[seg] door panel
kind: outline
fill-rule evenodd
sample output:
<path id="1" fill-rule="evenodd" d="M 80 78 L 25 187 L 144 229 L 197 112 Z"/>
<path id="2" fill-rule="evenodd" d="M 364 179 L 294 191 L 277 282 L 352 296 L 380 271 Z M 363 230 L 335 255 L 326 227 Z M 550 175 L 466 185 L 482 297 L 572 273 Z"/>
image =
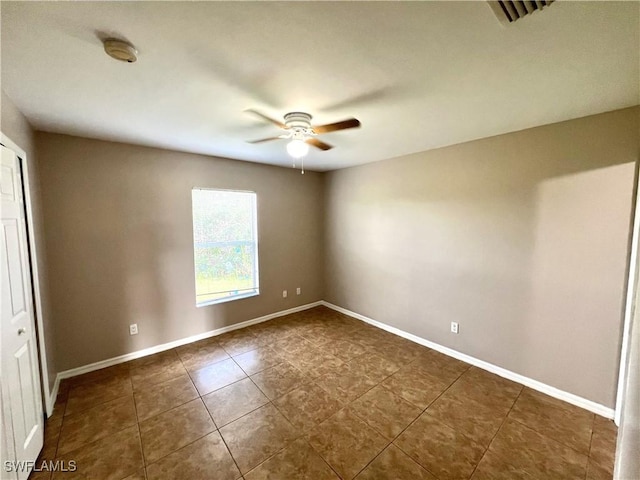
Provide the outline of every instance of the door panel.
<path id="1" fill-rule="evenodd" d="M 21 285 L 24 273 L 22 270 L 20 246 L 19 229 L 17 220 L 13 219 L 3 219 L 3 231 L 6 249 L 6 256 L 8 264 L 8 285 L 10 289 L 11 299 L 12 315 L 14 319 L 20 314 L 25 313 L 24 289 L 13 287 L 16 285 Z"/>
<path id="2" fill-rule="evenodd" d="M 0 477 L 4 480 L 14 480 L 18 478 L 16 472 L 5 472 L 2 466 L 7 462 L 15 462 L 15 450 L 13 444 L 13 434 L 10 413 L 4 405 L 2 396 L 0 396 L 0 435 L 1 439 L 0 450 L 0 458 L 1 462 L 0 469 L 1 474 Z"/>
<path id="3" fill-rule="evenodd" d="M 2 299 L 0 331 L 1 355 L 0 374 L 2 378 L 2 395 L 3 421 L 12 424 L 6 429 L 12 432 L 12 436 L 6 439 L 7 448 L 3 454 L 3 462 L 13 450 L 11 457 L 18 462 L 35 461 L 43 445 L 43 417 L 34 322 L 31 282 L 26 235 L 26 229 L 19 160 L 12 150 L 2 147 L 0 176 L 0 195 L 2 211 L 2 231 L 0 235 L 0 260 Z M 17 478 L 24 479 L 28 477 L 29 471 L 17 471 Z"/>

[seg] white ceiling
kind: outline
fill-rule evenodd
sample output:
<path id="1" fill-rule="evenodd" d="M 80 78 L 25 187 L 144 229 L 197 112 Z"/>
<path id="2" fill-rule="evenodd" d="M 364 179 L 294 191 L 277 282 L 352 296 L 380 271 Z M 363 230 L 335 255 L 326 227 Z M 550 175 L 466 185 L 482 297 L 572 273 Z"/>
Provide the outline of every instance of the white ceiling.
<path id="1" fill-rule="evenodd" d="M 309 169 L 330 170 L 639 104 L 640 2 L 578 2 L 559 0 L 542 11 L 504 27 L 484 2 L 1 2 L 2 88 L 37 129 L 288 166 L 284 140 L 254 145 L 244 141 L 279 134 L 280 130 L 242 111 L 252 107 L 279 119 L 288 111 L 301 110 L 313 114 L 316 125 L 354 116 L 362 122 L 362 128 L 326 134 L 321 139 L 337 147 L 327 153 L 313 149 L 305 161 Z M 125 37 L 140 50 L 137 64 L 116 62 L 104 54 L 99 36 Z"/>

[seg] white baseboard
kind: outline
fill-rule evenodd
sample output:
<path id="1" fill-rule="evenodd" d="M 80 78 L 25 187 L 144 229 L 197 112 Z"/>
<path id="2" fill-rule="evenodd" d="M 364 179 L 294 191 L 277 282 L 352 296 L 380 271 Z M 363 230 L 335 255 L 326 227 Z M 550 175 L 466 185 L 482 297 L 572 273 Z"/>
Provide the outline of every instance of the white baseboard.
<path id="1" fill-rule="evenodd" d="M 250 326 L 276 318 L 322 305 L 429 348 L 533 389 L 553 397 L 610 419 L 614 419 L 614 409 L 605 406 L 584 398 L 559 389 L 522 375 L 492 364 L 422 338 L 394 327 L 325 301 L 318 301 L 256 318 L 228 326 L 134 352 L 58 373 L 48 402 L 51 407 L 47 415 L 51 415 L 61 380 L 157 353 L 200 340 Z"/>
<path id="2" fill-rule="evenodd" d="M 465 354 L 422 338 L 394 327 L 322 300 L 321 304 L 336 311 L 350 316 L 399 336 L 447 355 L 515 382 L 519 383 L 535 390 L 584 409 L 609 419 L 614 419 L 614 409 L 605 406 L 568 392 L 559 389 L 522 375 Z"/>
<path id="3" fill-rule="evenodd" d="M 235 330 L 243 328 L 270 320 L 279 317 L 309 309 L 318 306 L 323 305 L 323 300 L 277 312 L 206 332 L 163 344 L 151 347 L 115 357 L 68 370 L 62 371 L 57 374 L 53 389 L 48 399 L 51 409 L 46 411 L 49 417 L 53 412 L 53 406 L 57 397 L 61 380 L 83 374 L 139 358 L 157 353 L 200 340 L 220 335 Z"/>

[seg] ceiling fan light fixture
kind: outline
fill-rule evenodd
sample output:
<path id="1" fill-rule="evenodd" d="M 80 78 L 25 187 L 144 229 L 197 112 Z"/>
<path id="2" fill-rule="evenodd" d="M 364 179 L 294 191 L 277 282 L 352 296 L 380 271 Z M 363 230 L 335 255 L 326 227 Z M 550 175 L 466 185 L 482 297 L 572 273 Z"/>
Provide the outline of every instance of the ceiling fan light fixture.
<path id="1" fill-rule="evenodd" d="M 304 157 L 308 154 L 309 150 L 309 145 L 302 140 L 298 139 L 294 139 L 286 145 L 288 154 L 295 159 L 299 159 Z"/>
<path id="2" fill-rule="evenodd" d="M 255 144 L 273 140 L 284 139 L 290 140 L 286 147 L 288 153 L 293 159 L 293 167 L 295 168 L 296 160 L 300 160 L 301 166 L 301 173 L 304 174 L 304 157 L 309 153 L 309 146 L 325 151 L 332 149 L 332 145 L 326 143 L 316 138 L 317 135 L 342 130 L 360 127 L 360 121 L 354 118 L 349 118 L 345 120 L 328 124 L 312 126 L 311 123 L 312 116 L 304 112 L 290 112 L 284 115 L 284 123 L 274 119 L 256 110 L 250 109 L 245 111 L 251 113 L 275 125 L 286 132 L 281 135 L 250 141 L 249 143 Z"/>

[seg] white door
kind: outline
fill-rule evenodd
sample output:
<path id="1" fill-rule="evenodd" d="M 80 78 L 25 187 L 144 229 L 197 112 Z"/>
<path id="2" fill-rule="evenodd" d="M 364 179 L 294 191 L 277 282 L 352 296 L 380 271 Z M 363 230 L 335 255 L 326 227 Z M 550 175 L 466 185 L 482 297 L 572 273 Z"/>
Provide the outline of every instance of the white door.
<path id="1" fill-rule="evenodd" d="M 2 296 L 0 334 L 0 372 L 1 382 L 3 430 L 13 433 L 6 441 L 0 478 L 16 478 L 14 473 L 7 472 L 5 460 L 14 460 L 18 462 L 34 462 L 43 446 L 43 429 L 44 417 L 41 402 L 39 371 L 37 360 L 37 346 L 34 323 L 31 279 L 30 274 L 20 164 L 15 152 L 1 146 L 0 190 L 2 231 L 0 237 L 1 290 Z M 28 469 L 18 469 L 17 479 L 26 479 L 29 473 Z"/>

